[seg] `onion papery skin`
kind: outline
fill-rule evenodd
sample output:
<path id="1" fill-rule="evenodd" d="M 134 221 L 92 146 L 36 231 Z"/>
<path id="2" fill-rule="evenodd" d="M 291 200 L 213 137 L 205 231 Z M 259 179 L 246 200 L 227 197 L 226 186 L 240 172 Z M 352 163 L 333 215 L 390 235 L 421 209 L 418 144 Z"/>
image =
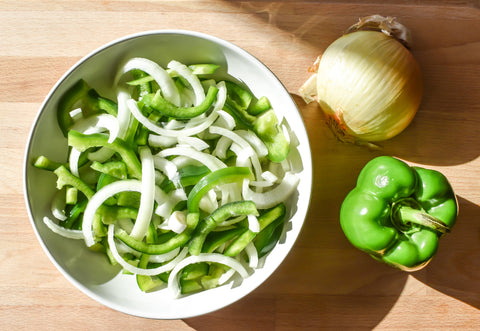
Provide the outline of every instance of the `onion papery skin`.
<path id="1" fill-rule="evenodd" d="M 331 44 L 326 50 L 319 61 L 317 74 L 317 101 L 327 117 L 327 121 L 340 140 L 351 142 L 365 141 L 372 142 L 387 140 L 399 134 L 411 123 L 420 105 L 423 92 L 423 85 L 420 67 L 415 59 L 408 49 L 393 37 L 378 31 L 357 31 L 342 36 Z"/>

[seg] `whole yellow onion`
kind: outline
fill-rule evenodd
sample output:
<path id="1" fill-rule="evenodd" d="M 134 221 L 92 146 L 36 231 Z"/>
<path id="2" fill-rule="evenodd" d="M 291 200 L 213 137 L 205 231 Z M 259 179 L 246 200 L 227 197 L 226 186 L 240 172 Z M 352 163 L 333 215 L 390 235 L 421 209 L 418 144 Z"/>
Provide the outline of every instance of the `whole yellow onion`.
<path id="1" fill-rule="evenodd" d="M 408 43 L 408 31 L 393 19 L 376 15 L 362 19 L 345 34 L 330 45 L 316 63 L 318 67 L 317 72 L 302 87 L 300 91 L 305 100 L 316 100 L 326 115 L 330 126 L 341 141 L 358 142 L 376 142 L 391 138 L 403 131 L 413 119 L 421 102 L 423 87 L 420 68 L 413 56 L 404 44 Z"/>

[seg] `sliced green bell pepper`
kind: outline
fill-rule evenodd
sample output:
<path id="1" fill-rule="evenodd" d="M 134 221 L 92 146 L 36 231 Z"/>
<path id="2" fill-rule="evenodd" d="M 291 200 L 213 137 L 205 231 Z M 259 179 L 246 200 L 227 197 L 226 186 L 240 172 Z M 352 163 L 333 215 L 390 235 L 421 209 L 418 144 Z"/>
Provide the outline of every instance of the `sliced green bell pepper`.
<path id="1" fill-rule="evenodd" d="M 198 225 L 195 234 L 190 243 L 189 252 L 192 255 L 198 255 L 202 251 L 202 247 L 208 234 L 220 223 L 223 222 L 231 217 L 246 215 L 253 215 L 258 216 L 258 211 L 253 201 L 247 201 L 236 201 L 225 204 L 218 208 L 211 214 L 201 221 Z"/>
<path id="2" fill-rule="evenodd" d="M 228 183 L 240 182 L 244 179 L 252 179 L 253 175 L 248 167 L 227 167 L 212 172 L 203 177 L 192 189 L 188 197 L 187 201 L 187 205 L 189 213 L 198 213 L 200 201 L 204 194 L 216 186 Z"/>
<path id="3" fill-rule="evenodd" d="M 205 241 L 202 248 L 202 253 L 212 253 L 223 244 L 235 238 L 239 235 L 245 232 L 248 229 L 244 227 L 236 227 L 227 230 L 216 232 L 210 232 Z"/>
<path id="4" fill-rule="evenodd" d="M 89 199 L 94 195 L 95 191 L 92 189 L 83 181 L 78 177 L 73 175 L 65 166 L 61 165 L 61 166 L 57 168 L 54 172 L 57 176 L 57 189 L 60 189 L 66 185 L 68 185 L 77 188 L 81 192 Z"/>
<path id="5" fill-rule="evenodd" d="M 230 243 L 223 254 L 227 256 L 233 257 L 239 254 L 256 236 L 261 234 L 267 226 L 280 219 L 283 221 L 286 211 L 286 207 L 284 203 L 281 203 L 268 210 L 263 212 L 258 218 L 260 228 L 260 232 L 256 233 L 248 229 L 247 229 Z"/>
<path id="6" fill-rule="evenodd" d="M 93 161 L 91 165 L 91 168 L 102 173 L 106 174 L 119 179 L 126 179 L 127 177 L 127 167 L 125 163 L 121 161 L 111 161 L 103 163 L 97 162 L 98 161 Z"/>
<path id="7" fill-rule="evenodd" d="M 438 171 L 409 166 L 404 162 L 389 156 L 380 156 L 370 161 L 361 171 L 357 181 L 357 185 L 346 197 L 341 207 L 340 216 L 341 226 L 348 240 L 356 247 L 368 253 L 373 257 L 390 265 L 406 271 L 418 270 L 427 265 L 437 251 L 439 239 L 454 226 L 458 212 L 458 206 L 456 196 L 446 177 Z"/>
<path id="8" fill-rule="evenodd" d="M 267 157 L 274 162 L 281 162 L 287 157 L 290 149 L 289 144 L 281 129 L 274 111 L 271 107 L 269 100 L 265 97 L 257 99 L 249 92 L 238 85 L 228 81 L 226 82 L 227 92 L 227 97 L 224 109 L 226 111 L 235 118 L 239 128 L 244 128 L 251 129 L 264 143 L 268 151 Z"/>
<path id="9" fill-rule="evenodd" d="M 68 130 L 74 122 L 70 114 L 76 104 L 80 103 L 82 106 L 82 110 L 85 114 L 98 112 L 98 111 L 102 110 L 112 115 L 117 115 L 117 107 L 116 103 L 106 98 L 102 97 L 82 79 L 80 79 L 68 90 L 63 94 L 59 101 L 57 108 L 57 119 L 59 126 L 66 138 L 67 136 Z"/>
<path id="10" fill-rule="evenodd" d="M 189 107 L 178 107 L 174 105 L 162 97 L 160 91 L 156 91 L 158 92 L 153 95 L 149 94 L 142 98 L 142 102 L 147 106 L 159 112 L 163 115 L 167 116 L 171 118 L 180 119 L 190 119 L 194 117 L 198 116 L 206 112 L 213 104 L 216 98 L 218 92 L 218 88 L 211 86 L 208 91 L 206 95 L 204 100 L 199 104 L 195 106 Z"/>
<path id="11" fill-rule="evenodd" d="M 34 159 L 33 165 L 38 168 L 41 169 L 53 171 L 57 169 L 59 166 L 63 165 L 62 163 L 55 161 L 54 161 L 50 159 L 45 156 L 41 155 Z"/>
<path id="12" fill-rule="evenodd" d="M 136 278 L 137 284 L 142 291 L 145 292 L 149 292 L 158 288 L 164 285 L 165 284 L 161 279 L 156 276 L 153 276 L 139 275 L 137 273 Z M 140 258 L 138 263 L 138 267 L 141 268 L 147 269 L 149 264 L 149 260 L 150 256 L 147 254 L 142 254 Z"/>
<path id="13" fill-rule="evenodd" d="M 82 152 L 83 152 L 92 147 L 106 147 L 111 149 L 121 156 L 127 167 L 129 174 L 138 179 L 141 179 L 141 164 L 134 150 L 124 141 L 118 138 L 111 143 L 108 142 L 108 136 L 100 133 L 91 134 L 87 135 L 74 130 L 68 130 L 68 145 L 73 147 Z"/>

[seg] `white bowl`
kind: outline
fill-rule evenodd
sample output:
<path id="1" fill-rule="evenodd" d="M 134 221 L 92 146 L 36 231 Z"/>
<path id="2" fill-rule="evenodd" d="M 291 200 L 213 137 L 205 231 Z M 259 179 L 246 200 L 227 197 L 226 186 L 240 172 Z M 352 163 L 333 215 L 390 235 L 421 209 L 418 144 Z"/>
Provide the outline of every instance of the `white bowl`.
<path id="1" fill-rule="evenodd" d="M 160 30 L 130 35 L 102 46 L 79 61 L 57 82 L 45 99 L 33 124 L 26 149 L 24 169 L 24 188 L 27 207 L 33 228 L 41 245 L 57 269 L 75 286 L 87 295 L 108 307 L 129 314 L 148 318 L 171 319 L 187 318 L 215 311 L 232 303 L 247 295 L 265 281 L 283 261 L 296 241 L 305 219 L 310 200 L 312 185 L 312 164 L 310 147 L 304 124 L 297 108 L 287 90 L 269 69 L 253 56 L 233 44 L 211 36 L 195 32 L 174 30 Z M 185 63 L 216 63 L 222 66 L 221 75 L 230 75 L 246 84 L 255 95 L 268 97 L 280 118 L 284 117 L 297 136 L 300 145 L 292 152 L 298 153 L 298 165 L 302 168 L 300 174 L 301 178 L 296 195 L 287 202 L 289 213 L 288 231 L 267 257 L 265 264 L 237 286 L 225 286 L 176 299 L 165 293 L 166 289 L 151 293 L 144 293 L 139 290 L 134 276 L 119 273 L 119 269 L 111 266 L 102 255 L 89 251 L 82 240 L 65 239 L 49 230 L 42 221 L 43 217 L 50 214 L 50 202 L 55 190 L 56 177 L 52 173 L 34 168 L 31 161 L 37 156 L 44 155 L 57 160 L 66 160 L 67 143 L 58 126 L 56 119 L 56 106 L 61 95 L 81 77 L 101 92 L 109 87 L 120 64 L 129 57 L 145 57 L 164 65 L 173 59 Z"/>

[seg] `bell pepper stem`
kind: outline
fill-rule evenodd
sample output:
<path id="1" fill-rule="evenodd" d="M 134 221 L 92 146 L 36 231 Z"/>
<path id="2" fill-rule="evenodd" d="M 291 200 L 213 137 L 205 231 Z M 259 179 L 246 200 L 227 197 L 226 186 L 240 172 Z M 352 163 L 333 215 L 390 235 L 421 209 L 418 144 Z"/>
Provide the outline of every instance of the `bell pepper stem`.
<path id="1" fill-rule="evenodd" d="M 443 234 L 450 232 L 450 229 L 445 223 L 422 210 L 414 208 L 408 205 L 402 203 L 398 203 L 393 206 L 392 220 L 397 224 L 403 227 L 408 227 L 408 225 L 412 223 L 433 229 Z"/>

